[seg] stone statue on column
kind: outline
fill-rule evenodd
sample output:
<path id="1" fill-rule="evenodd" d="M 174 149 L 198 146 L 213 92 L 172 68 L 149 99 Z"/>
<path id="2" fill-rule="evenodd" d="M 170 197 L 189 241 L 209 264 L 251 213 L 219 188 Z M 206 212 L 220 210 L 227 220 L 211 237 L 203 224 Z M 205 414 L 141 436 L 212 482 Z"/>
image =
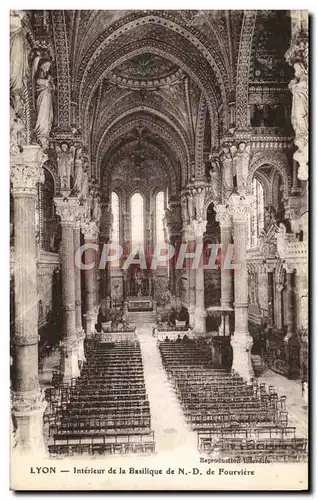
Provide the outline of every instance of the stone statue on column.
<path id="1" fill-rule="evenodd" d="M 26 134 L 27 118 L 26 120 L 27 109 L 25 91 L 28 79 L 30 73 L 29 68 L 28 55 L 29 49 L 27 40 L 25 27 L 26 19 L 23 11 L 12 10 L 10 13 L 10 151 L 14 153 L 22 150 L 22 146 L 26 144 Z"/>
<path id="2" fill-rule="evenodd" d="M 287 61 L 294 69 L 294 79 L 290 82 L 289 87 L 293 95 L 291 120 L 295 133 L 295 143 L 297 150 L 294 154 L 294 159 L 299 163 L 298 175 L 298 179 L 304 181 L 308 180 L 308 13 L 303 11 L 292 11 L 292 40 L 291 45 L 285 55 Z M 293 13 L 297 14 L 297 19 L 293 19 Z M 299 13 L 304 15 L 298 15 Z"/>
<path id="3" fill-rule="evenodd" d="M 222 175 L 224 194 L 224 201 L 227 200 L 230 195 L 233 191 L 233 159 L 230 147 L 226 147 L 223 149 L 222 162 Z"/>
<path id="4" fill-rule="evenodd" d="M 185 193 L 182 197 L 181 195 L 181 215 L 183 227 L 185 227 L 188 225 L 189 221 L 188 209 L 187 204 L 187 196 Z"/>
<path id="5" fill-rule="evenodd" d="M 238 193 L 242 196 L 246 196 L 248 191 L 247 180 L 248 182 L 248 174 L 250 155 L 250 145 L 243 141 L 238 144 L 235 154 L 234 158 L 237 183 L 237 189 Z"/>
<path id="6" fill-rule="evenodd" d="M 34 131 L 37 139 L 43 149 L 47 149 L 48 141 L 53 122 L 53 93 L 55 89 L 53 79 L 50 73 L 52 61 L 50 55 L 46 55 L 40 58 L 37 55 L 34 59 L 32 66 L 32 70 L 34 94 L 36 109 L 36 122 Z"/>
<path id="7" fill-rule="evenodd" d="M 221 195 L 221 177 L 220 162 L 218 157 L 214 155 L 210 154 L 209 159 L 211 167 L 209 171 L 210 183 L 210 187 L 212 192 L 213 200 L 216 204 L 220 199 Z"/>
<path id="8" fill-rule="evenodd" d="M 70 181 L 72 172 L 73 174 L 74 166 L 75 148 L 70 144 L 66 142 L 62 142 L 61 144 L 57 144 L 55 147 L 57 158 L 58 174 L 60 178 L 61 193 L 69 197 L 71 190 L 71 185 Z"/>

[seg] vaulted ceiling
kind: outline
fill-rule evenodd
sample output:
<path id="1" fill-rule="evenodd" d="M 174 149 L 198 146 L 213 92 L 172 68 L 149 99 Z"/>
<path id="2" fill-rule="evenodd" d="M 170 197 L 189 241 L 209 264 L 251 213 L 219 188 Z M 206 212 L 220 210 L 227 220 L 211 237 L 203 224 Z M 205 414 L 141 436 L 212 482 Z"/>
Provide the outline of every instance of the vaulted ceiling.
<path id="1" fill-rule="evenodd" d="M 285 89 L 289 76 L 282 65 L 284 32 L 279 38 L 271 11 L 155 11 L 111 11 L 70 11 L 48 11 L 47 22 L 50 28 L 53 56 L 55 60 L 57 84 L 56 130 L 76 129 L 81 131 L 83 141 L 90 153 L 92 174 L 106 186 L 110 184 L 114 169 L 120 170 L 119 163 L 124 162 L 127 168 L 136 169 L 136 149 L 142 152 L 142 159 L 152 168 L 161 164 L 161 177 L 169 182 L 172 191 L 177 192 L 192 175 L 204 177 L 206 156 L 214 148 L 218 148 L 221 136 L 232 126 L 243 128 L 247 126 L 249 86 L 257 94 L 257 86 L 276 84 L 279 78 Z M 281 11 L 278 29 L 284 31 L 282 26 L 290 24 L 288 15 Z M 275 43 L 268 44 L 270 25 L 279 45 L 275 53 Z M 233 107 L 236 111 L 233 125 Z"/>

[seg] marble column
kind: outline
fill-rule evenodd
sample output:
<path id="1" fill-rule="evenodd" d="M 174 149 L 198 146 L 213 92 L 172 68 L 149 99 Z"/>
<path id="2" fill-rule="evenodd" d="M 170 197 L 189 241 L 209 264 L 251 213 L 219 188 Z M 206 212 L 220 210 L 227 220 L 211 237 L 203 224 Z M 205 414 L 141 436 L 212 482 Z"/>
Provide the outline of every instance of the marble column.
<path id="1" fill-rule="evenodd" d="M 233 350 L 233 360 L 232 369 L 249 382 L 254 376 L 251 360 L 251 350 L 253 343 L 253 339 L 250 334 L 248 328 L 248 275 L 246 258 L 247 238 L 247 226 L 248 216 L 252 203 L 252 197 L 243 198 L 236 194 L 232 194 L 230 198 L 230 209 L 233 219 L 233 227 L 235 251 L 235 263 L 238 267 L 234 271 L 234 295 L 235 327 L 234 334 L 231 339 L 231 343 Z"/>
<path id="2" fill-rule="evenodd" d="M 82 363 L 86 362 L 84 347 L 85 332 L 82 325 L 82 307 L 81 284 L 81 270 L 76 264 L 75 266 L 74 272 L 75 278 L 75 316 L 76 330 L 78 342 L 78 361 Z M 81 246 L 81 240 L 80 233 L 82 217 L 82 210 L 84 210 L 84 207 L 78 207 L 78 215 L 75 222 L 74 231 L 74 255 Z"/>
<path id="3" fill-rule="evenodd" d="M 232 222 L 231 215 L 226 205 L 215 205 L 216 215 L 216 219 L 219 223 L 220 227 L 220 243 L 223 245 L 221 251 L 222 258 L 221 261 L 221 308 L 228 312 L 233 306 L 233 270 L 224 268 L 224 260 L 228 249 L 228 245 L 231 244 L 232 238 Z M 220 335 L 230 335 L 229 314 L 222 314 L 220 327 L 219 329 Z"/>
<path id="4" fill-rule="evenodd" d="M 62 232 L 61 253 L 62 287 L 63 330 L 62 334 L 61 371 L 63 382 L 67 383 L 80 375 L 78 363 L 79 359 L 78 355 L 79 351 L 76 324 L 75 303 L 76 299 L 75 286 L 75 271 L 74 230 L 79 208 L 79 202 L 77 198 L 69 197 L 55 197 L 56 213 L 60 216 Z"/>
<path id="5" fill-rule="evenodd" d="M 97 321 L 98 311 L 96 300 L 96 266 L 98 265 L 97 252 L 92 248 L 87 248 L 84 253 L 84 258 L 85 264 L 92 264 L 91 268 L 84 270 L 85 291 L 86 297 L 86 332 L 87 338 L 92 338 L 95 333 L 95 325 Z M 94 220 L 87 220 L 82 223 L 82 231 L 84 236 L 85 244 L 94 243 L 92 244 L 97 244 L 99 230 L 97 222 Z"/>
<path id="6" fill-rule="evenodd" d="M 46 406 L 44 395 L 40 388 L 38 373 L 38 309 L 37 286 L 37 255 L 35 229 L 35 208 L 38 191 L 37 184 L 44 181 L 42 165 L 44 157 L 39 146 L 32 145 L 24 147 L 23 151 L 11 155 L 11 175 L 14 212 L 15 246 L 14 277 L 15 312 L 14 358 L 13 363 L 12 398 L 12 414 L 16 429 L 16 445 L 14 449 L 19 457 L 22 454 L 29 454 L 33 456 L 46 455 L 43 434 L 43 416 Z"/>

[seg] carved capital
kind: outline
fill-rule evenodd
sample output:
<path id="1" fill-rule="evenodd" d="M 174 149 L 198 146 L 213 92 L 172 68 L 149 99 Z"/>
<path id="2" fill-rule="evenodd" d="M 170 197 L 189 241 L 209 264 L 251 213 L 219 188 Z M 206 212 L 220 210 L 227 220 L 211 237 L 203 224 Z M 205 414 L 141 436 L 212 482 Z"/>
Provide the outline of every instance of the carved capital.
<path id="1" fill-rule="evenodd" d="M 295 271 L 296 267 L 295 263 L 294 262 L 286 261 L 283 264 L 283 268 L 284 268 L 287 274 L 291 274 Z"/>
<path id="2" fill-rule="evenodd" d="M 272 273 L 274 272 L 276 268 L 277 262 L 276 260 L 266 260 L 265 267 L 266 272 L 268 273 Z"/>
<path id="3" fill-rule="evenodd" d="M 37 183 L 44 183 L 44 174 L 42 166 L 47 159 L 47 157 L 38 145 L 34 145 L 32 146 L 27 146 L 23 151 L 16 154 L 11 154 L 10 158 L 11 168 L 11 178 L 13 189 L 12 188 L 13 195 L 22 194 L 37 195 Z"/>
<path id="4" fill-rule="evenodd" d="M 207 222 L 206 220 L 202 221 L 193 220 L 189 225 L 188 229 L 190 230 L 188 231 L 194 239 L 203 239 L 203 235 L 206 230 L 206 226 Z"/>
<path id="5" fill-rule="evenodd" d="M 234 222 L 243 223 L 247 223 L 247 219 L 252 207 L 252 204 L 254 200 L 253 196 L 242 197 L 236 194 L 232 194 L 229 199 L 229 210 L 232 215 Z"/>
<path id="6" fill-rule="evenodd" d="M 99 233 L 99 229 L 98 222 L 95 220 L 85 220 L 85 218 L 82 222 L 81 227 L 82 232 L 84 236 L 85 240 L 94 241 L 96 241 L 98 237 Z"/>
<path id="7" fill-rule="evenodd" d="M 80 204 L 78 198 L 69 198 L 56 197 L 54 200 L 56 207 L 56 212 L 58 216 L 60 216 L 62 225 L 68 225 L 75 226 L 78 220 L 82 216 L 84 208 Z"/>
<path id="8" fill-rule="evenodd" d="M 231 227 L 232 220 L 231 217 L 231 213 L 229 210 L 228 206 L 224 205 L 217 205 L 213 208 L 215 208 L 216 214 L 216 220 L 218 221 L 221 228 L 227 228 Z"/>

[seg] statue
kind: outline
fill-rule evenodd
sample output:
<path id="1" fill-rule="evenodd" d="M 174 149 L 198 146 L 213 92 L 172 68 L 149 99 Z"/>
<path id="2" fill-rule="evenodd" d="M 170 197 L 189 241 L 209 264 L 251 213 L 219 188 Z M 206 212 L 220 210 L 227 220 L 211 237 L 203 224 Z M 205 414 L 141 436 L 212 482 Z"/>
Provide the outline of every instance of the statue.
<path id="1" fill-rule="evenodd" d="M 247 189 L 248 170 L 249 166 L 250 146 L 242 141 L 238 146 L 237 153 L 236 166 L 237 184 L 238 190 L 240 194 L 246 194 Z"/>
<path id="2" fill-rule="evenodd" d="M 308 172 L 306 176 L 308 157 L 308 73 L 304 65 L 299 62 L 294 63 L 295 77 L 290 83 L 289 88 L 293 95 L 291 120 L 295 133 L 295 145 L 299 148 L 294 154 L 294 159 L 300 164 L 300 169 L 298 173 L 300 180 L 306 180 L 308 176 Z"/>
<path id="3" fill-rule="evenodd" d="M 184 226 L 188 224 L 189 220 L 188 214 L 187 203 L 187 198 L 183 196 L 181 199 L 181 203 L 182 217 L 182 221 Z"/>
<path id="4" fill-rule="evenodd" d="M 101 215 L 100 195 L 95 195 L 93 199 L 93 219 L 100 221 Z"/>
<path id="5" fill-rule="evenodd" d="M 83 166 L 82 149 L 81 147 L 76 150 L 74 164 L 75 176 L 75 180 L 73 188 L 73 191 L 78 195 L 81 191 L 83 183 L 83 175 L 84 173 Z"/>
<path id="6" fill-rule="evenodd" d="M 289 65 L 293 66 L 295 78 L 290 82 L 289 87 L 293 95 L 291 120 L 295 133 L 295 144 L 298 148 L 294 155 L 294 159 L 299 163 L 298 178 L 304 181 L 308 179 L 308 32 L 306 22 L 304 27 L 301 22 L 296 29 L 296 33 L 294 34 L 290 48 L 286 51 L 285 58 Z"/>
<path id="7" fill-rule="evenodd" d="M 199 187 L 197 188 L 196 189 L 195 197 L 196 207 L 196 220 L 200 221 L 201 223 L 204 218 L 204 210 L 205 194 L 205 190 L 203 187 Z"/>
<path id="8" fill-rule="evenodd" d="M 17 114 L 12 106 L 10 106 L 10 151 L 14 154 L 21 151 L 21 146 L 22 140 L 25 136 L 25 126 L 22 120 L 18 114 Z"/>
<path id="9" fill-rule="evenodd" d="M 194 218 L 195 214 L 194 213 L 193 198 L 191 194 L 189 194 L 191 193 L 187 194 L 187 208 L 188 218 L 190 221 L 191 222 Z"/>
<path id="10" fill-rule="evenodd" d="M 40 59 L 39 56 L 36 56 L 33 65 L 34 83 L 34 87 L 36 107 L 36 114 L 37 116 L 35 128 L 35 134 L 37 139 L 43 148 L 47 149 L 48 139 L 51 129 L 53 121 L 53 96 L 52 96 L 54 88 L 53 80 L 50 74 L 51 63 L 51 59 L 46 56 Z"/>
<path id="11" fill-rule="evenodd" d="M 216 159 L 210 158 L 211 167 L 209 171 L 209 175 L 211 184 L 211 189 L 213 197 L 213 200 L 217 201 L 220 199 L 221 187 L 220 171 L 220 167 L 218 159 Z"/>
<path id="12" fill-rule="evenodd" d="M 226 150 L 224 155 L 223 162 L 223 182 L 225 191 L 232 192 L 233 190 L 233 161 L 232 156 L 230 150 Z"/>
<path id="13" fill-rule="evenodd" d="M 142 296 L 142 280 L 140 274 L 138 274 L 140 273 L 136 274 L 136 281 L 137 295 L 138 297 Z"/>
<path id="14" fill-rule="evenodd" d="M 10 91 L 14 94 L 18 92 L 24 91 L 29 73 L 28 52 L 28 46 L 24 26 L 23 28 L 24 18 L 24 12 L 15 10 L 10 13 Z"/>
<path id="15" fill-rule="evenodd" d="M 61 147 L 57 146 L 56 149 L 58 156 L 58 162 L 57 160 L 58 168 L 58 172 L 60 179 L 61 186 L 61 190 L 70 190 L 70 180 L 71 174 L 73 170 L 74 156 L 75 149 L 73 146 L 69 148 L 67 143 L 62 143 Z"/>

